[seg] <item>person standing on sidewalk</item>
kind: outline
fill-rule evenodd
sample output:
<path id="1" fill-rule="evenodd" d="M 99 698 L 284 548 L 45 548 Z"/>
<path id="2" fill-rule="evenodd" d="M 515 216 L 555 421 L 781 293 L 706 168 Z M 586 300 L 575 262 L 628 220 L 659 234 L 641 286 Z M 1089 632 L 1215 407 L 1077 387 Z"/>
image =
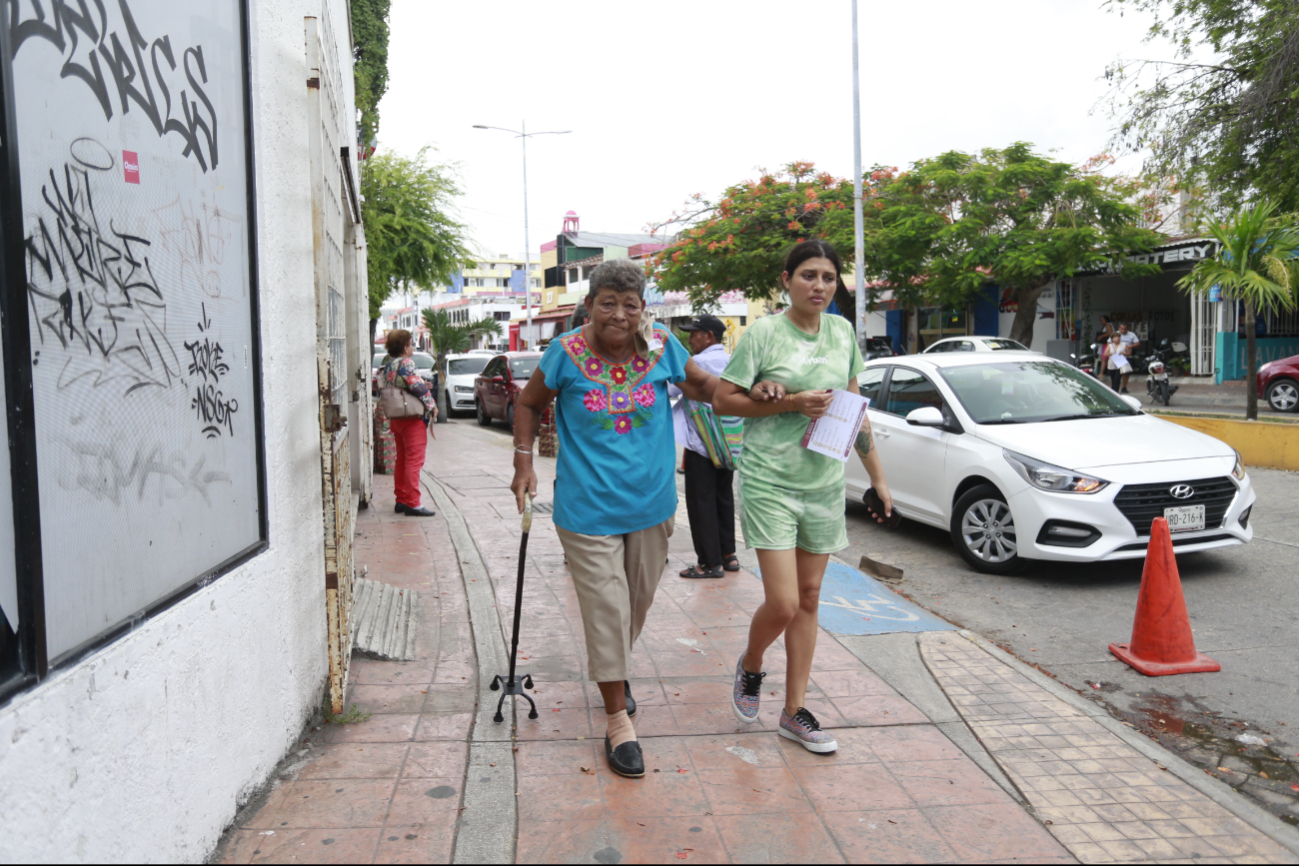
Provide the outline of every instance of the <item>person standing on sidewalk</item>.
<path id="1" fill-rule="evenodd" d="M 837 744 L 803 705 L 817 638 L 820 587 L 830 554 L 847 546 L 843 463 L 801 447 L 808 421 L 824 415 L 832 400 L 831 389 L 858 390 L 856 378 L 865 367 L 850 324 L 839 315 L 822 315 L 833 298 L 842 267 L 838 253 L 822 240 L 800 242 L 788 255 L 782 280 L 792 302 L 784 313 L 758 319 L 741 338 L 716 390 L 713 403 L 716 413 L 748 417 L 740 460 L 742 527 L 746 543 L 757 549 L 765 596 L 751 623 L 747 648 L 738 658 L 734 673 L 732 709 L 740 723 L 753 723 L 758 717 L 764 652 L 783 634 L 787 657 L 786 695 L 777 733 L 817 753 L 835 752 Z M 857 436 L 856 449 L 883 504 L 885 517 L 892 515 L 892 501 L 867 419 Z"/>
<path id="2" fill-rule="evenodd" d="M 1131 331 L 1127 322 L 1119 324 L 1119 336 L 1124 348 L 1124 353 L 1129 360 L 1137 358 L 1136 351 L 1140 345 L 1140 341 L 1137 335 Z M 1119 393 L 1124 394 L 1128 393 L 1128 383 L 1131 370 L 1122 374 Z"/>
<path id="3" fill-rule="evenodd" d="M 695 426 L 688 419 L 689 410 L 686 401 L 682 399 L 673 411 L 686 417 L 683 461 L 686 505 L 697 563 L 678 573 L 682 578 L 721 578 L 726 571 L 740 571 L 735 551 L 733 472 L 714 466 Z M 725 330 L 724 322 L 714 316 L 703 315 L 680 329 L 689 333 L 689 343 L 695 363 L 708 373 L 721 376 L 730 358 L 721 343 Z M 669 394 L 674 397 L 681 393 L 674 385 L 669 387 Z"/>
<path id="4" fill-rule="evenodd" d="M 436 418 L 437 409 L 430 389 L 420 376 L 412 357 L 413 352 L 412 335 L 407 329 L 389 331 L 384 342 L 389 356 L 379 373 L 379 386 L 405 389 L 422 402 L 427 410 L 422 418 L 389 418 L 389 424 L 396 444 L 396 455 L 394 473 L 395 513 L 421 517 L 434 516 L 434 511 L 421 506 L 419 475 L 425 460 L 428 423 Z"/>
<path id="5" fill-rule="evenodd" d="M 676 382 L 688 399 L 710 402 L 718 379 L 703 370 L 669 331 L 644 317 L 645 270 L 627 258 L 600 263 L 591 274 L 587 306 L 590 322 L 553 340 L 516 402 L 513 492 L 522 512 L 525 492 L 535 496 L 537 485 L 532 452 L 542 410 L 555 398 L 557 428 L 560 442 L 553 519 L 570 568 L 583 619 L 589 677 L 599 685 L 607 716 L 606 754 L 611 770 L 628 777 L 644 776 L 644 758 L 630 718 L 636 712 L 629 685 L 632 647 L 640 634 L 664 569 L 678 501 L 673 470 L 676 450 L 666 386 Z"/>

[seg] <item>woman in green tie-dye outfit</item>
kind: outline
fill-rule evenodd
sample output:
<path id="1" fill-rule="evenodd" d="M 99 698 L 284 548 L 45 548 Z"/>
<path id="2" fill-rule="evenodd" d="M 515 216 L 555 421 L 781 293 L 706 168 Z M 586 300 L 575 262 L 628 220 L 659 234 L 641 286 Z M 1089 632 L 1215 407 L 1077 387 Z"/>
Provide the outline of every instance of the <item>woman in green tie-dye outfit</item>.
<path id="1" fill-rule="evenodd" d="M 839 315 L 822 315 L 832 301 L 841 271 L 840 258 L 826 242 L 815 240 L 799 244 L 788 254 L 782 279 L 792 304 L 784 313 L 756 320 L 741 338 L 715 392 L 713 406 L 718 415 L 746 416 L 744 444 L 739 463 L 742 502 L 741 522 L 746 544 L 757 549 L 765 596 L 752 621 L 747 649 L 737 661 L 732 703 L 736 718 L 749 724 L 758 718 L 763 654 L 783 633 L 787 652 L 786 697 L 778 733 L 817 753 L 834 752 L 838 745 L 803 705 L 815 649 L 820 586 L 830 554 L 846 547 L 843 462 L 802 448 L 801 441 L 809 420 L 822 416 L 830 406 L 832 389 L 854 389 L 864 366 L 851 325 Z M 878 456 L 874 451 L 869 421 L 863 423 L 856 448 L 885 507 L 885 516 L 891 514 L 892 502 Z"/>

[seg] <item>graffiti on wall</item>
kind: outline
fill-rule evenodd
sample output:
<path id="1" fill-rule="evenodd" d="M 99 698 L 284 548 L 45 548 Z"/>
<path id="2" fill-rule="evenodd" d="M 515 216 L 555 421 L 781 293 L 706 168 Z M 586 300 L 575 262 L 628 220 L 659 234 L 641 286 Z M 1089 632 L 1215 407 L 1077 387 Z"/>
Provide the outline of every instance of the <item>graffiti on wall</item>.
<path id="1" fill-rule="evenodd" d="M 209 80 L 202 45 L 177 49 L 167 34 L 146 38 L 127 0 L 7 0 L 13 57 L 28 40 L 39 40 L 54 46 L 63 56 L 60 78 L 77 80 L 90 89 L 108 121 L 136 110 L 150 121 L 158 136 L 178 135 L 184 142 L 183 156 L 192 157 L 204 172 L 218 165 L 218 115 L 204 88 Z M 115 8 L 120 19 L 110 22 L 110 8 Z"/>

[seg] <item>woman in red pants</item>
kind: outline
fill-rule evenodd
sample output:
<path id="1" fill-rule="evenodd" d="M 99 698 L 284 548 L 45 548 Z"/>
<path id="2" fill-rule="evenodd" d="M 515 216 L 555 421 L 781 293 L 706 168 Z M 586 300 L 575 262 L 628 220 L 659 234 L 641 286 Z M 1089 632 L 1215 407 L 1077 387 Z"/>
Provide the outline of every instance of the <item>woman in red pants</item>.
<path id="1" fill-rule="evenodd" d="M 423 418 L 408 418 L 388 419 L 396 445 L 394 481 L 396 503 L 395 512 L 413 516 L 433 516 L 436 512 L 421 506 L 419 475 L 425 460 L 427 425 L 436 418 L 436 405 L 431 391 L 419 375 L 411 356 L 413 352 L 411 333 L 406 330 L 394 330 L 387 333 L 385 344 L 389 356 L 379 372 L 379 386 L 402 388 L 420 400 L 426 408 Z"/>

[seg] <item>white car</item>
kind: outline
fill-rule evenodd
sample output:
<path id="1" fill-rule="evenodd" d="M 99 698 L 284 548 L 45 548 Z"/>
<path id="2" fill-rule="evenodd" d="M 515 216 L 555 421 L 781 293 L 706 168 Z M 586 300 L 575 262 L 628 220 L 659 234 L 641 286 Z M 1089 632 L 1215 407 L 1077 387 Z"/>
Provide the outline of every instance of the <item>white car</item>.
<path id="1" fill-rule="evenodd" d="M 1005 351 L 994 356 L 973 351 L 871 360 L 858 380 L 861 393 L 872 400 L 868 414 L 895 506 L 902 516 L 947 530 L 962 557 L 980 572 L 1012 573 L 1029 560 L 1088 562 L 1144 557 L 1154 517 L 1167 518 L 1178 553 L 1245 544 L 1253 538 L 1249 518 L 1255 495 L 1239 454 L 1227 444 L 1201 433 L 1142 413 L 1134 397 L 1122 397 L 1079 369 L 1037 353 Z M 847 496 L 860 500 L 871 484 L 860 460 L 853 456 L 847 466 Z"/>
<path id="2" fill-rule="evenodd" d="M 1016 341 L 1005 338 L 982 336 L 968 336 L 941 339 L 926 347 L 921 354 L 927 354 L 953 352 L 1029 351 L 1028 348 Z"/>
<path id="3" fill-rule="evenodd" d="M 474 386 L 475 380 L 496 353 L 480 350 L 472 350 L 464 354 L 451 354 L 447 356 L 447 396 L 449 413 L 468 412 L 475 412 Z"/>

